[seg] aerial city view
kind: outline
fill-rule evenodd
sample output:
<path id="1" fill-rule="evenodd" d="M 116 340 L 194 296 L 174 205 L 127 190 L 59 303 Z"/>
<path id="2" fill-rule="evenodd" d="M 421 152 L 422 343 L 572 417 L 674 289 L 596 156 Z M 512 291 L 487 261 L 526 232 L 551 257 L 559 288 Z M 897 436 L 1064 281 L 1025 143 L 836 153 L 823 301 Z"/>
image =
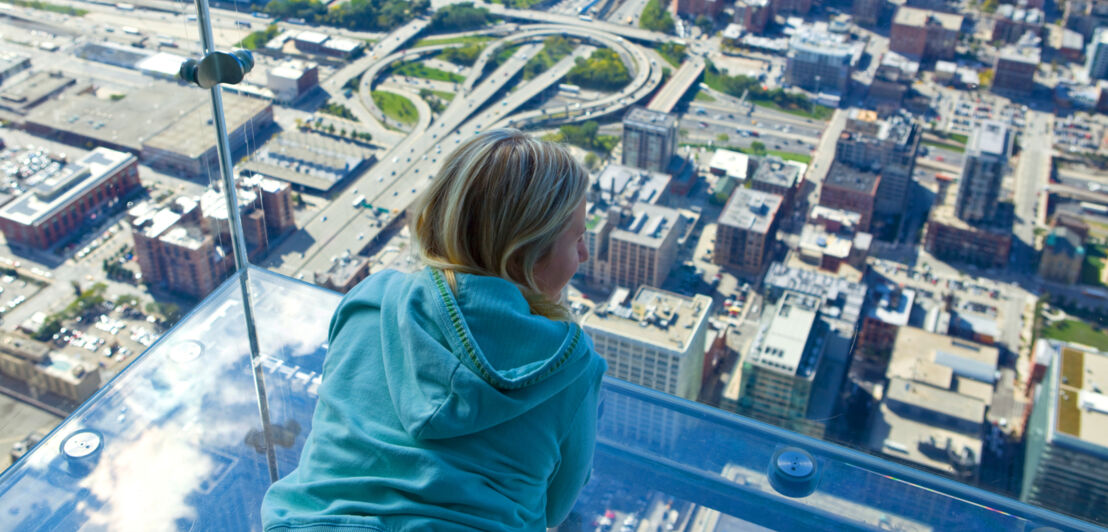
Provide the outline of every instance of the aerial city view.
<path id="1" fill-rule="evenodd" d="M 480 131 L 508 127 L 566 145 L 591 172 L 585 239 L 589 256 L 572 281 L 567 300 L 614 378 L 871 454 L 1103 526 L 1108 522 L 1108 136 L 1108 0 L 499 0 L 495 1 L 213 0 L 210 21 L 217 49 L 250 49 L 254 63 L 240 83 L 221 85 L 239 212 L 224 201 L 209 92 L 179 77 L 183 62 L 202 57 L 197 7 L 185 1 L 0 0 L 0 209 L 0 471 L 14 463 L 227 280 L 235 270 L 228 218 L 240 216 L 252 265 L 342 294 L 377 270 L 422 268 L 412 253 L 408 211 L 453 148 Z M 593 477 L 574 519 L 580 530 L 741 530 L 716 512 L 648 489 L 612 489 Z M 926 528 L 875 513 L 874 527 L 920 531 Z"/>

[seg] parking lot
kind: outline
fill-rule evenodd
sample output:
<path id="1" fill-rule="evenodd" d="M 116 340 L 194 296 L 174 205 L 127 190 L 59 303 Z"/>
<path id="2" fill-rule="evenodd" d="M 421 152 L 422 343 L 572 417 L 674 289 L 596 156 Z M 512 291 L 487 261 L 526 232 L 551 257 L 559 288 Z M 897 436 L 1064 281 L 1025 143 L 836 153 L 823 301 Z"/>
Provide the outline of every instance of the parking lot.
<path id="1" fill-rule="evenodd" d="M 9 311 L 14 309 L 25 303 L 28 299 L 40 291 L 45 285 L 41 282 L 34 280 L 5 273 L 0 275 L 0 316 L 6 315 Z"/>
<path id="2" fill-rule="evenodd" d="M 136 356 L 144 351 L 160 337 L 162 329 L 154 320 L 141 312 L 128 306 L 118 306 L 111 303 L 104 303 L 103 311 L 91 319 L 78 322 L 67 321 L 67 325 L 58 332 L 51 341 L 57 351 L 81 360 L 90 365 L 101 369 L 102 381 L 112 377 Z"/>

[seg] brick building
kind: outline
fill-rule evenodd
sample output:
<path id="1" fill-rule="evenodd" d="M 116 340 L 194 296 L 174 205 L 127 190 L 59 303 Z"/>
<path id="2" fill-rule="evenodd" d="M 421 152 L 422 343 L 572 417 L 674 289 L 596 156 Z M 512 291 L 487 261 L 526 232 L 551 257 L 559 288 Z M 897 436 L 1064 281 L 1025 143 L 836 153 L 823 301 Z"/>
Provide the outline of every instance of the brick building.
<path id="1" fill-rule="evenodd" d="M 1041 62 L 1041 39 L 1028 32 L 1016 44 L 1003 47 L 999 50 L 994 67 L 995 74 L 992 89 L 999 91 L 1004 91 L 1028 95 L 1034 90 L 1034 76 Z"/>
<path id="2" fill-rule="evenodd" d="M 942 186 L 936 204 L 932 209 L 925 231 L 924 244 L 928 252 L 941 259 L 970 263 L 989 268 L 1001 268 L 1007 265 L 1012 243 L 1010 224 L 999 223 L 988 225 L 972 225 L 955 215 L 956 192 L 952 186 Z"/>
<path id="3" fill-rule="evenodd" d="M 723 9 L 725 0 L 673 0 L 673 9 L 678 15 L 690 17 L 694 18 L 701 15 L 711 18 L 715 18 Z"/>
<path id="4" fill-rule="evenodd" d="M 0 208 L 0 229 L 10 243 L 18 243 L 43 250 L 75 234 L 89 220 L 107 214 L 125 198 L 140 189 L 137 158 L 131 154 L 98 147 L 75 162 L 63 165 L 53 175 L 47 176 L 20 195 Z"/>
<path id="5" fill-rule="evenodd" d="M 881 179 L 874 208 L 876 212 L 883 214 L 898 214 L 903 211 L 912 177 L 921 136 L 920 126 L 906 113 L 894 113 L 881 121 L 873 111 L 855 109 L 850 112 L 847 123 L 836 144 L 835 160 L 856 168 L 879 172 Z"/>
<path id="6" fill-rule="evenodd" d="M 743 188 L 734 191 L 719 218 L 717 233 L 713 254 L 713 262 L 720 265 L 737 269 L 741 274 L 757 276 L 762 272 L 776 235 L 779 213 L 782 207 L 783 198 L 775 194 Z"/>
<path id="7" fill-rule="evenodd" d="M 824 181 L 820 195 L 819 204 L 832 208 L 855 212 L 861 215 L 858 225 L 858 230 L 869 233 L 872 222 L 877 193 L 882 177 L 875 173 L 862 170 L 837 162 L 833 162 Z"/>
<path id="8" fill-rule="evenodd" d="M 950 59 L 954 57 L 956 44 L 963 22 L 963 16 L 901 6 L 894 16 L 890 34 L 890 50 L 902 54 L 921 60 L 942 59 Z"/>
<path id="9" fill-rule="evenodd" d="M 739 24 L 745 31 L 756 34 L 760 34 L 764 32 L 769 21 L 772 17 L 772 8 L 770 0 L 737 0 L 734 6 L 734 23 Z"/>
<path id="10" fill-rule="evenodd" d="M 1053 228 L 1044 240 L 1038 272 L 1040 277 L 1047 280 L 1063 284 L 1074 284 L 1079 279 L 1086 256 L 1086 252 L 1081 237 L 1076 233 L 1068 228 L 1059 226 Z"/>

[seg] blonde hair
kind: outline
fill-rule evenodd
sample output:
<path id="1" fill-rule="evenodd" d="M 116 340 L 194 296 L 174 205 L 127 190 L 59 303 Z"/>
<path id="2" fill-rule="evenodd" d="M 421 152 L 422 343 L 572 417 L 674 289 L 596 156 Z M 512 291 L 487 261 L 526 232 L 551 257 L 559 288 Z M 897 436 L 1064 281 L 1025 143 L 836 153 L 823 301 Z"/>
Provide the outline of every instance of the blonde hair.
<path id="1" fill-rule="evenodd" d="M 453 271 L 504 278 L 517 284 L 533 313 L 557 320 L 572 320 L 571 315 L 563 304 L 542 293 L 534 276 L 534 266 L 550 249 L 569 223 L 588 187 L 588 172 L 561 145 L 532 138 L 517 129 L 498 129 L 484 132 L 464 142 L 446 158 L 431 185 L 416 202 L 411 227 L 414 241 L 424 263 L 444 270 L 454 289 Z"/>

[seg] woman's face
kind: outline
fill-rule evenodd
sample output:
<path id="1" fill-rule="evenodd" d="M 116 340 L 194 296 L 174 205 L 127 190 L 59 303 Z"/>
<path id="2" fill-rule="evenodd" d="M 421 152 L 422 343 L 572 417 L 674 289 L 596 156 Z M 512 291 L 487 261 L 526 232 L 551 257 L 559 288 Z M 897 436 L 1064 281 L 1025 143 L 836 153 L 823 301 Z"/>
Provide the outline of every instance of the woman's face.
<path id="1" fill-rule="evenodd" d="M 534 266 L 534 277 L 541 292 L 556 301 L 560 298 L 561 292 L 576 272 L 580 264 L 588 260 L 589 256 L 584 240 L 586 213 L 586 204 L 583 198 L 571 218 L 568 225 L 562 232 L 548 253 L 541 258 Z"/>

